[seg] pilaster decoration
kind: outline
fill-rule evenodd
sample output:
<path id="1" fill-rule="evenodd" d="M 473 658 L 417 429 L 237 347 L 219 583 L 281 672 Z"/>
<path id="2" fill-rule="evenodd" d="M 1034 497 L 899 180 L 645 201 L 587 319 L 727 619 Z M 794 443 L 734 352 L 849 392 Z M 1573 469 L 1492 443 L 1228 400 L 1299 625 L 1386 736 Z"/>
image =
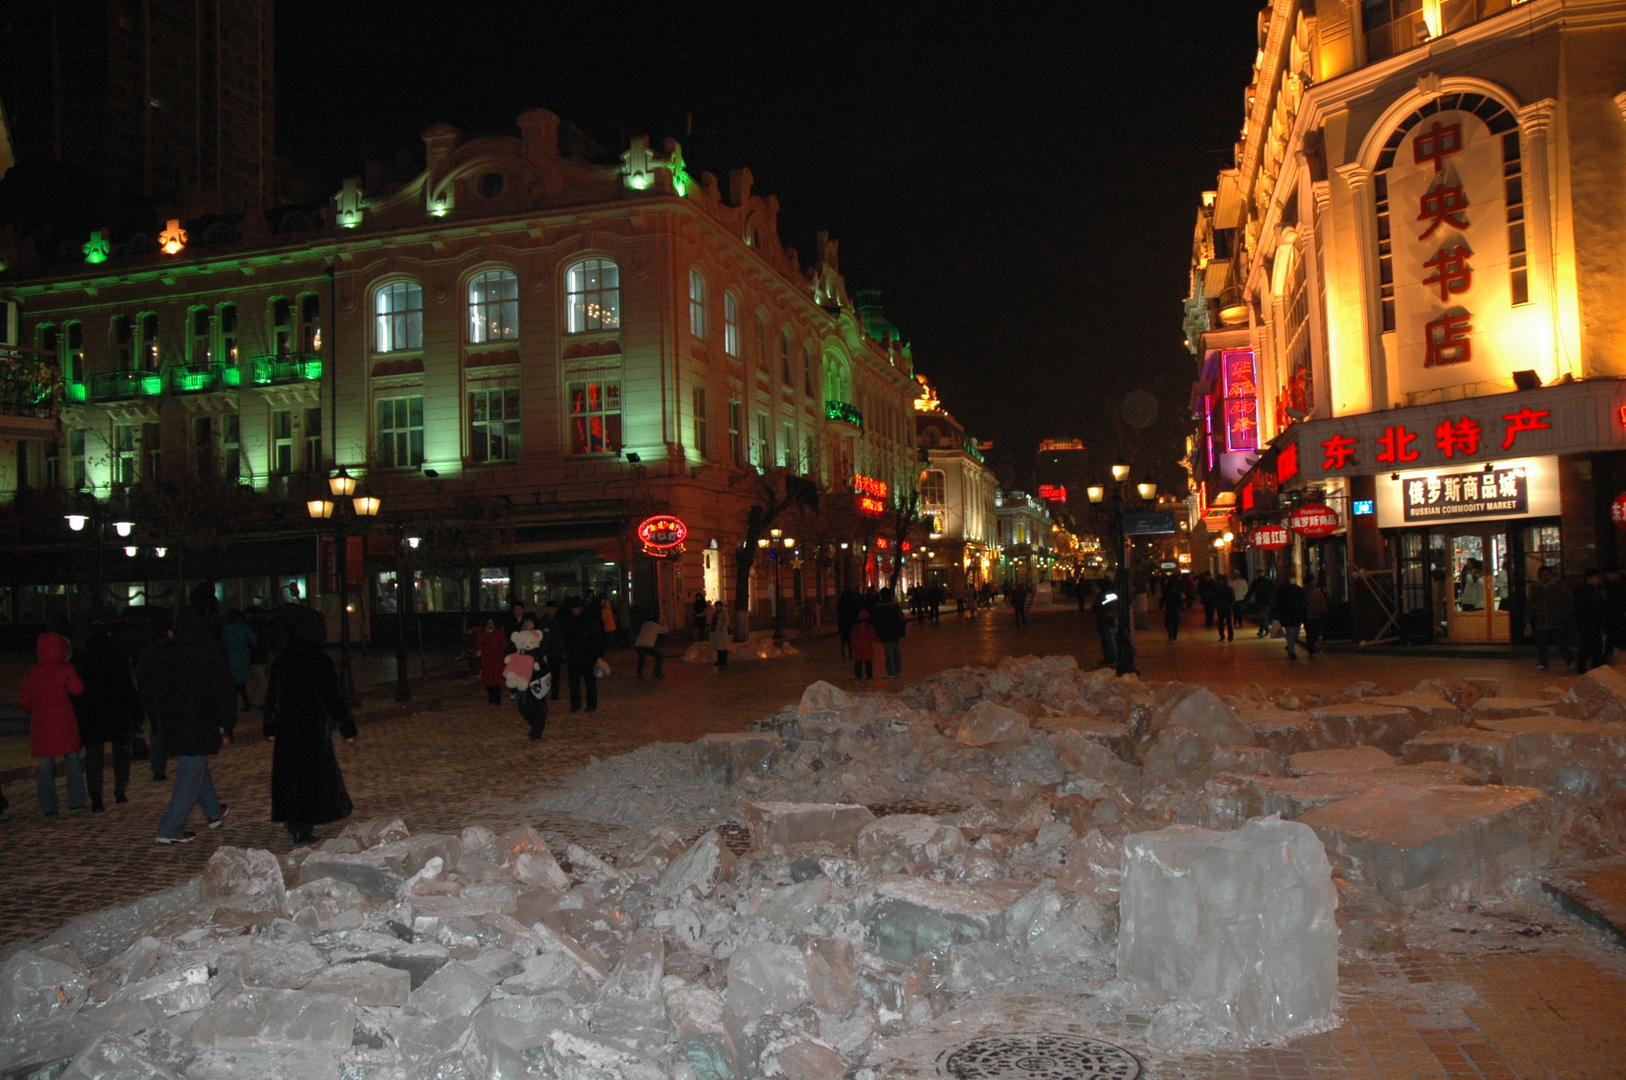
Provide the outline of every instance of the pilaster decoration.
<path id="1" fill-rule="evenodd" d="M 1369 399 L 1375 408 L 1387 407 L 1390 381 L 1387 360 L 1381 348 L 1381 328 L 1376 317 L 1378 309 L 1377 252 L 1375 212 L 1372 190 L 1373 172 L 1358 161 L 1335 166 L 1334 171 L 1348 186 L 1358 248 L 1357 263 L 1360 275 L 1359 304 L 1359 319 L 1361 330 L 1361 347 L 1367 370 Z"/>
<path id="2" fill-rule="evenodd" d="M 1426 101 L 1439 97 L 1442 92 L 1442 79 L 1438 72 L 1429 72 L 1419 77 L 1416 83 L 1417 92 Z"/>
<path id="3" fill-rule="evenodd" d="M 1369 190 L 1373 173 L 1359 162 L 1351 162 L 1337 166 L 1332 170 L 1348 185 L 1353 193 L 1358 193 L 1363 196 Z"/>
<path id="4" fill-rule="evenodd" d="M 1317 222 L 1327 211 L 1331 196 L 1331 184 L 1329 180 L 1311 181 L 1311 189 L 1315 207 Z"/>
<path id="5" fill-rule="evenodd" d="M 1622 114 L 1624 119 L 1626 119 L 1626 90 L 1613 96 L 1613 100 Z"/>
<path id="6" fill-rule="evenodd" d="M 1551 237 L 1553 220 L 1550 148 L 1549 133 L 1556 108 L 1556 100 L 1542 99 L 1516 110 L 1522 135 L 1523 165 L 1528 240 L 1534 279 L 1531 299 L 1540 304 L 1545 304 L 1555 320 L 1557 315 L 1556 275 Z"/>

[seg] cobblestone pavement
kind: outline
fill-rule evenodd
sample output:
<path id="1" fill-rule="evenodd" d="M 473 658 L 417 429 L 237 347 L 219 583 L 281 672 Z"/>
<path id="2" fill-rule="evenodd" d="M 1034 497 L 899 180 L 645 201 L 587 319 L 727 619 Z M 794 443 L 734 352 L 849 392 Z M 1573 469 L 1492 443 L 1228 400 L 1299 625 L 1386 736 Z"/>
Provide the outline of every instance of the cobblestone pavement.
<path id="1" fill-rule="evenodd" d="M 530 822 L 552 841 L 569 839 L 602 853 L 620 845 L 612 829 L 536 812 L 535 801 L 596 756 L 615 755 L 655 741 L 687 742 L 706 732 L 738 730 L 793 700 L 817 677 L 855 688 L 832 635 L 799 640 L 800 655 L 766 662 L 737 661 L 724 670 L 668 662 L 665 680 L 635 680 L 631 652 L 613 654 L 597 712 L 571 714 L 557 702 L 543 741 L 529 744 L 513 706 L 490 707 L 473 679 L 432 681 L 409 707 L 396 706 L 382 688 L 369 696 L 359 740 L 338 750 L 359 819 L 400 815 L 415 832 Z M 1538 953 L 1463 957 L 1414 950 L 1393 962 L 1354 960 L 1342 964 L 1344 1024 L 1335 1031 L 1244 1055 L 1210 1055 L 1181 1064 L 1180 1074 L 1286 1080 L 1314 1077 L 1626 1077 L 1626 1050 L 1618 1020 L 1626 1008 L 1626 964 L 1597 947 L 1580 957 L 1549 948 Z M 43 819 L 28 782 L 8 784 L 12 807 L 0 822 L 0 956 L 76 918 L 186 881 L 221 844 L 288 849 L 286 832 L 269 822 L 269 746 L 258 739 L 256 714 L 246 714 L 235 744 L 212 761 L 216 787 L 232 811 L 222 830 L 209 831 L 195 811 L 196 844 L 160 848 L 152 839 L 170 790 L 137 761 L 127 804 Z M 1251 684 L 1340 687 L 1365 678 L 1397 691 L 1438 676 L 1501 677 L 1505 694 L 1531 694 L 1572 681 L 1513 660 L 1453 660 L 1334 655 L 1288 663 L 1279 643 L 1242 635 L 1226 646 L 1213 643 L 1196 614 L 1172 644 L 1160 632 L 1140 634 L 1142 677 L 1201 682 L 1222 690 Z M 1036 612 L 1027 627 L 1015 627 L 1008 611 L 911 625 L 904 649 L 906 679 L 964 664 L 992 664 L 1005 655 L 1066 653 L 1090 667 L 1100 656 L 1092 624 L 1069 609 Z M 1442 1012 L 1415 988 L 1441 982 L 1472 987 L 1472 1004 Z M 359 664 L 363 682 L 385 679 L 394 671 L 388 659 L 365 658 Z M 883 691 L 896 685 L 879 679 L 862 689 Z"/>

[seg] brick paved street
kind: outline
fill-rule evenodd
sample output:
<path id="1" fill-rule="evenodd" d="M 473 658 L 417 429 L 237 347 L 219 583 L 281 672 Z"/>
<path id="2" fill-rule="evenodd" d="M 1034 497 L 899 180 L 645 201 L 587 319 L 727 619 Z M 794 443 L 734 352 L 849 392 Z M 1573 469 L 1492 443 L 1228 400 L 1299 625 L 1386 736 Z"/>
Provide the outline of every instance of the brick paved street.
<path id="1" fill-rule="evenodd" d="M 473 679 L 432 681 L 409 712 L 389 702 L 387 692 L 370 696 L 359 742 L 338 748 L 359 820 L 397 814 L 415 831 L 530 822 L 551 840 L 569 838 L 600 849 L 616 846 L 604 829 L 534 812 L 536 798 L 596 756 L 622 753 L 653 741 L 688 741 L 705 732 L 737 730 L 798 697 L 805 684 L 822 677 L 852 688 L 832 635 L 801 640 L 799 656 L 768 662 L 738 661 L 724 671 L 669 662 L 666 680 L 635 681 L 630 652 L 615 655 L 597 714 L 553 713 L 545 740 L 531 745 L 512 706 L 489 707 Z M 1343 1027 L 1275 1049 L 1186 1060 L 1182 1074 L 1268 1078 L 1400 1076 L 1597 1077 L 1626 1075 L 1626 1048 L 1617 1022 L 1626 1004 L 1626 964 L 1596 944 L 1574 957 L 1552 945 L 1524 954 L 1515 938 L 1506 951 L 1465 957 L 1418 949 L 1393 960 L 1343 964 Z M 267 821 L 269 747 L 257 739 L 257 716 L 248 715 L 241 741 L 214 760 L 216 785 L 233 810 L 225 828 L 211 833 L 194 814 L 197 844 L 158 848 L 151 839 L 170 790 L 136 762 L 129 805 L 45 820 L 39 816 L 30 781 L 7 784 L 13 807 L 0 822 L 0 955 L 83 914 L 182 883 L 223 843 L 287 850 L 286 833 Z M 1174 644 L 1149 631 L 1140 635 L 1143 677 L 1201 682 L 1222 690 L 1251 684 L 1341 687 L 1363 678 L 1398 691 L 1429 677 L 1470 675 L 1504 679 L 1503 694 L 1531 695 L 1572 680 L 1532 670 L 1528 662 L 1327 655 L 1289 665 L 1279 643 L 1248 636 L 1218 646 L 1202 631 L 1199 613 Z M 1011 653 L 1071 653 L 1089 667 L 1099 656 L 1092 623 L 1062 609 L 1037 612 L 1026 629 L 1014 626 L 1008 612 L 910 626 L 905 646 L 906 679 L 962 664 L 990 664 Z M 1472 988 L 1444 1019 L 1427 994 L 1398 992 L 1442 982 Z M 1603 940 L 1554 912 L 1544 913 L 1558 933 L 1589 942 Z M 392 671 L 388 658 L 367 658 L 359 666 L 368 681 Z M 889 689 L 880 679 L 865 689 Z"/>

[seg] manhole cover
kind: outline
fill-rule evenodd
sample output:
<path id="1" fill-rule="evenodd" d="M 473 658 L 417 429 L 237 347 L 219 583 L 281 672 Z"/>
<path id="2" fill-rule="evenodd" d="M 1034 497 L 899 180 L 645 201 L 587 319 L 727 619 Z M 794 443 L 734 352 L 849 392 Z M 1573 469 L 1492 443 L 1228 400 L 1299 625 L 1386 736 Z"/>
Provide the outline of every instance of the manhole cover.
<path id="1" fill-rule="evenodd" d="M 993 1036 L 976 1039 L 944 1053 L 938 1060 L 938 1072 L 951 1080 L 1086 1080 L 1091 1077 L 1112 1080 L 1135 1080 L 1141 1073 L 1139 1061 L 1125 1049 L 1098 1040 L 1063 1034 L 1040 1033 Z"/>

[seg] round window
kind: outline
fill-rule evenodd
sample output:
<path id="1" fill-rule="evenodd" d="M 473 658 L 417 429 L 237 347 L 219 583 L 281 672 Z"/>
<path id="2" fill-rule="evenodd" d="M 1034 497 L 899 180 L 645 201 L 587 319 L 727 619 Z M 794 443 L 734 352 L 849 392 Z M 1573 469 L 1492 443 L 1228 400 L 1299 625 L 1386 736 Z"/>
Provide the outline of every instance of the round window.
<path id="1" fill-rule="evenodd" d="M 503 192 L 505 184 L 504 177 L 500 173 L 492 172 L 484 175 L 479 181 L 478 188 L 481 195 L 487 198 L 495 198 Z"/>

